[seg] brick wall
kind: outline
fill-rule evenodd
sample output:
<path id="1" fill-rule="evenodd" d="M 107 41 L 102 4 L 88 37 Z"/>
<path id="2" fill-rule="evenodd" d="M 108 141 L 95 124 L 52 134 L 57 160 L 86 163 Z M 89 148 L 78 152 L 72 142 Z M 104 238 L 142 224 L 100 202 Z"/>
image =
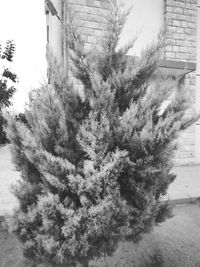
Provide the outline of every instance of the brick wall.
<path id="1" fill-rule="evenodd" d="M 197 10 L 196 6 L 197 6 L 196 0 L 165 0 L 165 20 L 169 31 L 167 34 L 167 39 L 171 44 L 166 47 L 165 54 L 166 59 L 174 59 L 182 61 L 191 61 L 196 62 L 196 14 Z"/>
<path id="2" fill-rule="evenodd" d="M 107 1 L 105 0 L 66 0 L 70 7 L 73 15 L 76 22 L 76 26 L 78 26 L 78 29 L 85 43 L 85 49 L 90 50 L 94 45 L 98 43 L 98 39 L 101 38 L 105 30 L 106 23 L 104 18 L 109 10 L 109 6 Z M 77 89 L 81 95 L 83 93 L 82 84 L 77 80 L 72 77 L 71 77 L 77 85 Z M 68 65 L 67 61 L 68 59 L 66 51 L 64 47 L 64 64 Z M 65 19 L 67 19 L 66 9 L 65 5 L 64 12 Z"/>
<path id="3" fill-rule="evenodd" d="M 164 52 L 165 59 L 169 60 L 193 62 L 196 62 L 196 26 L 197 0 L 164 0 L 164 9 L 165 21 L 168 31 L 166 36 L 167 46 Z M 107 1 L 103 0 L 67 0 L 75 14 L 77 22 L 78 20 L 79 29 L 86 43 L 86 48 L 90 49 L 95 43 L 98 43 L 98 38 L 102 38 L 101 37 L 105 28 L 105 24 L 104 17 L 109 8 Z M 195 128 L 192 127 L 180 135 L 179 146 L 177 153 L 176 162 L 178 164 L 189 164 L 195 162 Z M 189 97 L 191 105 L 191 108 L 188 113 L 192 112 L 193 107 L 195 103 L 195 73 L 189 73 L 185 78 L 180 85 L 181 90 L 184 90 Z"/>
<path id="4" fill-rule="evenodd" d="M 168 31 L 166 36 L 166 40 L 169 45 L 167 45 L 164 54 L 165 59 L 177 61 L 196 62 L 196 31 L 197 27 L 196 23 L 197 9 L 197 0 L 164 0 L 165 4 L 164 7 L 165 21 Z M 179 145 L 176 158 L 176 162 L 178 165 L 185 164 L 190 164 L 195 162 L 195 127 L 193 126 L 181 134 L 179 141 Z M 191 105 L 191 109 L 188 112 L 189 115 L 193 110 L 195 106 L 195 86 L 196 82 L 195 78 L 195 74 L 194 72 L 187 75 L 180 85 L 180 90 L 184 90 L 185 93 L 188 97 Z"/>
<path id="5" fill-rule="evenodd" d="M 71 6 L 71 8 L 75 15 L 77 23 L 78 23 L 79 29 L 86 44 L 86 48 L 89 49 L 93 46 L 92 45 L 98 42 L 98 38 L 101 38 L 103 32 L 105 28 L 105 22 L 104 18 L 109 8 L 107 1 L 103 0 L 68 0 L 68 2 Z"/>

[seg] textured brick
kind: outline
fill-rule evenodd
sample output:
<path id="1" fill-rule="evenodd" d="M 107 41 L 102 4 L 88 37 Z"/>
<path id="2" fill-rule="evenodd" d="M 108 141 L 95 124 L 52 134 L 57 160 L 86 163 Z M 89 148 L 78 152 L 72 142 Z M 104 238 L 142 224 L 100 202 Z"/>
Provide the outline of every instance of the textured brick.
<path id="1" fill-rule="evenodd" d="M 173 47 L 171 46 L 167 46 L 166 49 L 167 52 L 172 52 L 173 51 Z"/>
<path id="2" fill-rule="evenodd" d="M 183 47 L 185 46 L 179 48 L 180 53 L 181 52 L 185 52 L 186 54 L 187 50 L 187 47 Z"/>
<path id="3" fill-rule="evenodd" d="M 165 11 L 164 9 L 166 27 L 169 29 L 166 35 L 166 45 L 163 55 L 164 58 L 171 60 L 195 62 L 196 56 L 196 8 L 197 0 L 164 0 L 165 4 Z M 69 0 L 75 9 L 80 21 L 80 31 L 86 41 L 86 49 L 91 49 L 98 41 L 101 38 L 106 26 L 105 21 L 109 7 L 109 1 L 103 0 Z M 191 128 L 181 135 L 177 159 L 180 162 L 192 162 L 194 157 L 194 128 Z M 183 82 L 182 89 L 189 98 L 190 96 L 190 101 L 194 106 L 195 100 L 195 74 L 186 76 Z M 188 115 L 192 113 L 193 107 L 188 111 Z"/>
<path id="4" fill-rule="evenodd" d="M 169 45 L 175 45 L 176 44 L 176 40 L 172 39 L 169 39 L 167 40 Z"/>
<path id="5" fill-rule="evenodd" d="M 172 12 L 173 10 L 174 9 L 170 6 L 167 6 L 166 10 L 168 11 L 166 12 Z"/>
<path id="6" fill-rule="evenodd" d="M 173 52 L 166 52 L 165 54 L 166 58 L 170 59 L 175 58 L 175 53 Z"/>
<path id="7" fill-rule="evenodd" d="M 172 32 L 176 33 L 177 31 L 177 27 L 173 26 L 169 26 L 168 29 L 171 33 Z"/>
<path id="8" fill-rule="evenodd" d="M 178 35 L 179 40 L 185 40 L 185 34 L 181 34 L 183 33 L 179 34 Z"/>
<path id="9" fill-rule="evenodd" d="M 178 27 L 177 28 L 177 33 L 184 33 L 184 28 Z"/>
<path id="10" fill-rule="evenodd" d="M 92 0 L 86 0 L 86 5 L 89 6 L 94 6 L 94 3 L 93 5 L 94 1 Z"/>
<path id="11" fill-rule="evenodd" d="M 181 26 L 184 27 L 188 27 L 188 22 L 186 21 L 181 21 Z"/>
<path id="12" fill-rule="evenodd" d="M 70 5 L 70 6 L 76 17 L 76 18 L 78 29 L 82 37 L 85 42 L 85 48 L 88 52 L 95 44 L 98 44 L 99 40 L 102 36 L 104 32 L 106 26 L 105 21 L 105 19 L 109 11 L 109 2 L 106 0 L 67 0 Z"/>
<path id="13" fill-rule="evenodd" d="M 180 27 L 181 25 L 181 21 L 177 20 L 174 20 L 173 23 L 174 26 Z"/>
<path id="14" fill-rule="evenodd" d="M 176 44 L 176 45 L 181 46 L 185 46 L 186 42 L 184 39 L 184 41 L 182 40 L 175 40 Z"/>
<path id="15" fill-rule="evenodd" d="M 194 16 L 196 14 L 196 10 L 190 9 L 184 9 L 183 13 L 187 15 L 190 15 Z"/>
<path id="16" fill-rule="evenodd" d="M 173 51 L 175 52 L 179 52 L 180 50 L 179 46 L 173 46 Z"/>
<path id="17" fill-rule="evenodd" d="M 185 9 L 177 7 L 173 7 L 173 12 L 179 14 L 180 14 L 184 13 Z"/>
<path id="18" fill-rule="evenodd" d="M 177 7 L 185 8 L 186 4 L 185 2 L 180 2 L 176 1 L 175 4 Z"/>
<path id="19" fill-rule="evenodd" d="M 86 0 L 75 0 L 78 2 L 75 2 L 79 5 L 84 5 L 85 7 L 86 3 Z"/>
<path id="20" fill-rule="evenodd" d="M 169 6 L 173 6 L 173 1 L 171 0 L 166 0 L 166 5 Z"/>
<path id="21" fill-rule="evenodd" d="M 196 0 L 165 0 L 165 19 L 166 25 L 169 31 L 166 36 L 166 42 L 171 44 L 165 47 L 165 58 L 171 60 L 183 61 L 187 61 L 196 62 L 196 26 L 197 28 L 196 19 Z M 188 130 L 182 133 L 179 139 L 179 144 L 176 158 L 175 162 L 177 162 L 180 164 L 189 164 L 194 163 L 195 159 L 195 127 L 190 127 Z M 191 107 L 187 112 L 187 116 L 192 116 L 195 104 L 195 88 L 196 80 L 195 73 L 190 73 L 192 74 L 187 75 L 183 81 L 182 89 L 187 98 L 189 103 L 190 103 Z"/>
<path id="22" fill-rule="evenodd" d="M 190 28 L 194 28 L 196 31 L 196 24 L 192 22 L 188 22 L 188 27 Z"/>

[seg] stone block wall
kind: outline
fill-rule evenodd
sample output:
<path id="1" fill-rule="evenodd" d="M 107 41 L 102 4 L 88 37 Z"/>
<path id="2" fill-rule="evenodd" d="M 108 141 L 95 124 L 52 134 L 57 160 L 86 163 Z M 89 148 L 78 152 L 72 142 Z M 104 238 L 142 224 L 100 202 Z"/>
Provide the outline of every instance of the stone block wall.
<path id="1" fill-rule="evenodd" d="M 71 8 L 74 13 L 78 26 L 80 32 L 86 44 L 86 49 L 90 49 L 93 45 L 97 43 L 99 38 L 101 38 L 104 30 L 105 30 L 105 19 L 104 19 L 109 9 L 109 6 L 106 0 L 68 0 L 69 5 L 70 4 Z"/>
<path id="2" fill-rule="evenodd" d="M 164 54 L 165 59 L 175 61 L 196 62 L 196 47 L 197 17 L 197 0 L 164 0 L 164 9 L 165 23 L 167 27 L 167 32 L 166 39 L 167 45 L 165 49 Z M 191 164 L 195 162 L 195 126 L 192 126 L 191 128 L 182 133 L 179 140 L 179 144 L 177 153 L 176 158 L 176 165 Z M 180 85 L 180 90 L 184 90 L 185 93 L 188 97 L 191 107 L 187 114 L 190 115 L 195 107 L 195 87 L 196 83 L 195 72 L 191 72 L 191 73 L 185 76 Z"/>
<path id="3" fill-rule="evenodd" d="M 165 58 L 168 59 L 184 61 L 189 61 L 196 62 L 196 21 L 197 5 L 196 0 L 165 0 L 165 20 L 167 27 L 168 31 L 167 36 L 167 40 L 170 44 L 166 47 L 165 54 Z"/>
<path id="4" fill-rule="evenodd" d="M 109 3 L 105 0 L 66 0 L 71 10 L 73 16 L 78 30 L 80 32 L 81 36 L 85 43 L 85 49 L 90 50 L 96 44 L 98 44 L 98 40 L 102 38 L 106 25 L 105 17 L 109 10 Z M 64 44 L 63 45 L 63 49 L 64 63 L 66 66 L 70 64 Z M 77 85 L 77 89 L 81 95 L 83 93 L 82 84 L 77 80 L 71 77 Z M 67 19 L 66 4 L 62 7 L 64 8 L 63 17 L 64 21 L 68 20 Z M 65 43 L 64 38 L 63 41 Z"/>
<path id="5" fill-rule="evenodd" d="M 164 0 L 164 11 L 165 21 L 168 31 L 166 37 L 167 45 L 164 52 L 164 58 L 168 60 L 190 62 L 196 62 L 196 38 L 197 22 L 196 24 L 197 16 L 197 0 Z M 67 0 L 74 14 L 79 27 L 80 32 L 86 43 L 86 48 L 90 49 L 94 44 L 98 43 L 99 38 L 101 38 L 105 28 L 105 20 L 104 18 L 109 10 L 109 6 L 106 0 Z M 195 162 L 195 127 L 193 126 L 180 135 L 179 144 L 176 158 L 176 162 L 178 165 L 185 164 L 190 164 Z M 180 85 L 180 90 L 184 90 L 186 95 L 188 95 L 191 106 L 191 108 L 188 112 L 188 116 L 191 113 L 195 105 L 195 74 L 193 71 L 183 79 Z"/>

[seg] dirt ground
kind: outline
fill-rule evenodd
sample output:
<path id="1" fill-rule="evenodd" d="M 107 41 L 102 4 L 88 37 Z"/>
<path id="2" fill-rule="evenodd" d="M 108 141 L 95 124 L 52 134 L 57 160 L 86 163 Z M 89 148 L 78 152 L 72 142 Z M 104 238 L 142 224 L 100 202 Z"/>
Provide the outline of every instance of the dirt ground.
<path id="1" fill-rule="evenodd" d="M 200 267 L 200 203 L 194 204 L 186 204 L 176 205 L 174 208 L 174 216 L 159 226 L 155 228 L 154 232 L 145 236 L 144 238 L 137 246 L 130 243 L 122 243 L 119 248 L 112 257 L 93 262 L 91 262 L 90 267 Z M 16 238 L 1 228 L 0 235 L 0 267 L 30 267 L 31 265 L 24 261 L 20 245 Z"/>
<path id="2" fill-rule="evenodd" d="M 97 266 L 134 267 L 200 267 L 200 203 L 195 204 L 184 204 L 175 206 L 173 211 L 174 215 L 173 217 L 154 229 L 154 232 L 145 236 L 138 246 L 128 243 L 121 244 L 120 247 L 113 257 L 108 259 Z"/>

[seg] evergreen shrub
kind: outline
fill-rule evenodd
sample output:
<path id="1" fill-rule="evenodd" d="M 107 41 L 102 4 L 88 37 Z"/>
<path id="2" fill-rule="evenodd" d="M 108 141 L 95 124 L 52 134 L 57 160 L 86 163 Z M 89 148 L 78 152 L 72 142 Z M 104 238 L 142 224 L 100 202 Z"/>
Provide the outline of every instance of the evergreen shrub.
<path id="1" fill-rule="evenodd" d="M 91 51 L 85 50 L 81 35 L 75 28 L 69 11 L 66 32 L 68 41 L 66 46 L 68 51 L 70 66 L 67 72 L 49 59 L 49 71 L 51 84 L 44 85 L 31 93 L 29 105 L 25 113 L 26 123 L 10 117 L 7 132 L 12 145 L 13 160 L 17 168 L 21 173 L 22 180 L 15 188 L 15 194 L 20 204 L 12 219 L 11 228 L 23 244 L 24 255 L 36 262 L 47 262 L 53 266 L 80 264 L 87 267 L 90 259 L 112 254 L 121 240 L 129 240 L 137 242 L 144 232 L 150 231 L 154 225 L 163 221 L 169 212 L 169 206 L 161 204 L 160 199 L 166 192 L 170 183 L 176 178 L 171 171 L 179 133 L 189 127 L 197 118 L 186 116 L 188 105 L 184 95 L 176 91 L 177 81 L 156 75 L 157 65 L 163 46 L 163 35 L 159 36 L 157 43 L 145 48 L 140 58 L 128 58 L 127 53 L 134 43 L 130 43 L 124 47 L 118 48 L 119 38 L 128 14 L 120 9 L 114 1 L 110 1 L 110 13 L 107 17 L 107 30 L 101 42 Z M 81 82 L 83 89 L 81 95 L 78 88 Z M 79 83 L 74 82 L 75 78 Z"/>

